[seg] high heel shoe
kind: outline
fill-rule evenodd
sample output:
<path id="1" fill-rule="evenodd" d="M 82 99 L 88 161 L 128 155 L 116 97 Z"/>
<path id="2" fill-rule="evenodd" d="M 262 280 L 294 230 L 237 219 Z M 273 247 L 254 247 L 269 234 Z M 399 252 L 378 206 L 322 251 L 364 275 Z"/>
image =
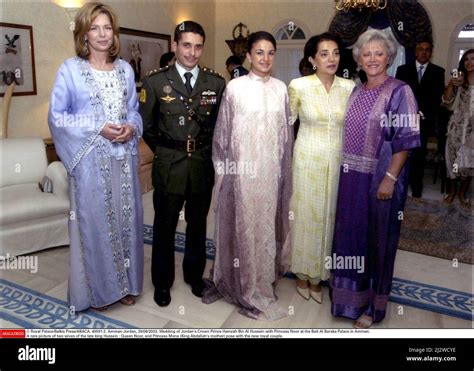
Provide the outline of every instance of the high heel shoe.
<path id="1" fill-rule="evenodd" d="M 311 295 L 310 293 L 310 289 L 308 281 L 297 280 L 296 286 L 296 290 L 300 296 L 304 298 L 305 300 L 309 300 Z M 306 289 L 298 286 L 298 282 L 305 282 L 307 285 Z"/>
<path id="2" fill-rule="evenodd" d="M 319 283 L 318 285 L 311 285 L 310 290 L 310 295 L 313 300 L 320 304 L 322 304 L 323 300 L 323 292 L 322 288 Z M 317 289 L 318 287 L 319 289 L 319 290 Z M 314 288 L 315 290 L 312 289 Z"/>

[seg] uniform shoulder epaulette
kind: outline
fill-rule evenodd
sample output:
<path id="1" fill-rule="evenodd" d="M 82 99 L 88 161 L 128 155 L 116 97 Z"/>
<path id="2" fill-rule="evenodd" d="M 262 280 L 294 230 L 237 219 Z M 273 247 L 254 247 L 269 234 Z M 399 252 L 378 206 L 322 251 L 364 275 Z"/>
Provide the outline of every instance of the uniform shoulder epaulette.
<path id="1" fill-rule="evenodd" d="M 170 66 L 168 65 L 166 66 L 165 66 L 161 68 L 152 70 L 147 73 L 146 76 L 151 76 L 157 73 L 162 72 L 168 70 Z"/>
<path id="2" fill-rule="evenodd" d="M 215 70 L 204 67 L 205 68 L 202 68 L 203 71 L 212 75 L 220 77 L 224 79 L 226 78 L 223 75 L 216 71 Z"/>

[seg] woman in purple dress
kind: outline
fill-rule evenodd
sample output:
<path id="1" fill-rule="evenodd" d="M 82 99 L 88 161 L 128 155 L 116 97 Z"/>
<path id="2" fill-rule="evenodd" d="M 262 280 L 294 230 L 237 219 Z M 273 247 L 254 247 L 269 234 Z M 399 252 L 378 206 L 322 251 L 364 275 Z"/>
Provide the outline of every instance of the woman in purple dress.
<path id="1" fill-rule="evenodd" d="M 417 106 L 413 93 L 408 85 L 387 75 L 387 69 L 394 59 L 397 49 L 392 37 L 376 30 L 368 30 L 360 36 L 353 48 L 353 55 L 360 68 L 367 74 L 368 82 L 356 87 L 349 98 L 344 127 L 343 157 L 341 166 L 332 256 L 325 261 L 332 270 L 330 283 L 332 292 L 332 315 L 355 319 L 354 328 L 367 328 L 384 318 L 390 291 L 403 211 L 407 194 L 408 176 L 406 163 L 410 149 L 420 146 Z"/>
<path id="2" fill-rule="evenodd" d="M 142 132 L 142 121 L 139 112 L 133 70 L 128 63 L 118 58 L 119 50 L 119 28 L 115 14 L 109 6 L 100 3 L 92 2 L 84 5 L 76 16 L 74 37 L 77 56 L 64 62 L 59 69 L 51 97 L 48 120 L 57 151 L 68 172 L 71 209 L 69 225 L 70 243 L 70 268 L 68 292 L 68 301 L 72 311 L 82 311 L 91 307 L 104 311 L 108 305 L 119 301 L 125 305 L 133 305 L 143 286 L 143 214 L 138 176 L 138 139 Z"/>

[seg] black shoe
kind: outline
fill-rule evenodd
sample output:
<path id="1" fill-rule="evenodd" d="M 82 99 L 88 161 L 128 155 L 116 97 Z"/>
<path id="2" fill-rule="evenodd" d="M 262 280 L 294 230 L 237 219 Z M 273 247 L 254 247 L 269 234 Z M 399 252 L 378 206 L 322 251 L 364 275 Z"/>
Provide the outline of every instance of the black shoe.
<path id="1" fill-rule="evenodd" d="M 171 301 L 171 298 L 169 289 L 155 289 L 154 296 L 154 300 L 160 307 L 164 307 L 169 305 Z"/>
<path id="2" fill-rule="evenodd" d="M 192 285 L 191 284 L 192 289 L 192 293 L 197 297 L 202 298 L 203 296 L 203 292 L 205 288 L 205 284 L 201 281 L 197 283 Z"/>

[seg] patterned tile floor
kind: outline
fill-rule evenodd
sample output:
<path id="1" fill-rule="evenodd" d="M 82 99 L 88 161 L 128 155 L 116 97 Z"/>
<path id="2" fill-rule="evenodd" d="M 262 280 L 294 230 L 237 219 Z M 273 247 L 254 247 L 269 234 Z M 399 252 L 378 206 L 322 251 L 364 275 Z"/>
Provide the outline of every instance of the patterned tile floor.
<path id="1" fill-rule="evenodd" d="M 18 327 L 71 328 L 83 327 L 94 328 L 132 327 L 145 328 L 351 328 L 352 320 L 331 317 L 328 289 L 324 288 L 324 300 L 322 305 L 302 299 L 295 291 L 293 278 L 283 278 L 278 285 L 277 292 L 281 305 L 290 307 L 292 315 L 275 322 L 256 321 L 240 315 L 235 307 L 222 300 L 209 305 L 204 304 L 191 294 L 189 286 L 184 283 L 181 270 L 182 254 L 176 253 L 176 280 L 171 292 L 172 301 L 169 307 L 161 308 L 154 303 L 150 272 L 151 246 L 145 244 L 145 276 L 144 289 L 135 306 L 130 308 L 117 303 L 104 312 L 89 311 L 78 314 L 71 314 L 66 302 L 69 249 L 65 247 L 53 248 L 36 254 L 40 260 L 37 274 L 19 270 L 0 270 L 0 328 Z M 447 328 L 472 329 L 473 285 L 473 266 L 462 264 L 453 268 L 451 261 L 399 250 L 397 256 L 393 286 L 386 319 L 372 328 L 394 329 L 399 328 Z M 146 224 L 151 226 L 153 219 L 152 192 L 143 195 Z M 430 182 L 427 186 L 424 197 L 441 200 L 442 196 L 439 192 L 439 184 L 434 186 Z M 184 240 L 185 222 L 180 222 L 177 235 L 178 251 Z M 214 220 L 211 212 L 208 219 L 208 238 L 212 237 Z M 212 261 L 208 259 L 205 276 L 208 276 Z M 208 242 L 208 255 L 212 256 L 212 243 Z M 145 238 L 151 229 L 146 229 Z"/>

